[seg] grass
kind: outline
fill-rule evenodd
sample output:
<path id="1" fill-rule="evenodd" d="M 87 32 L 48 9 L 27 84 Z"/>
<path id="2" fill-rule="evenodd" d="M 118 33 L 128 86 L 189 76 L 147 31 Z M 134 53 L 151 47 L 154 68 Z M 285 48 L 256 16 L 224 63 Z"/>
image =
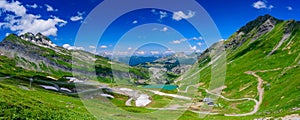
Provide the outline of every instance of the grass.
<path id="1" fill-rule="evenodd" d="M 299 47 L 300 31 L 299 27 L 293 31 L 292 35 L 275 53 L 268 57 L 268 55 L 281 39 L 287 22 L 279 21 L 275 28 L 268 33 L 261 36 L 253 42 L 252 39 L 258 29 L 245 30 L 250 36 L 244 35 L 241 39 L 247 40 L 244 44 L 236 48 L 227 50 L 227 61 L 232 61 L 227 66 L 225 88 L 221 94 L 228 98 L 242 98 L 246 97 L 253 98 L 257 98 L 257 78 L 251 75 L 244 74 L 246 71 L 269 70 L 277 68 L 281 68 L 280 70 L 268 72 L 256 72 L 265 81 L 263 86 L 265 90 L 263 102 L 258 112 L 254 115 L 242 117 L 225 117 L 224 114 L 235 113 L 246 113 L 253 110 L 254 101 L 244 101 L 230 102 L 220 98 L 216 103 L 221 106 L 212 109 L 212 111 L 220 113 L 217 115 L 208 115 L 202 119 L 199 114 L 189 111 L 176 110 L 172 111 L 170 110 L 162 111 L 140 107 L 129 106 L 125 106 L 125 102 L 129 98 L 126 96 L 114 94 L 115 99 L 108 99 L 101 97 L 97 97 L 93 99 L 80 99 L 76 96 L 70 96 L 58 92 L 43 90 L 37 85 L 43 82 L 38 80 L 33 84 L 33 88 L 29 89 L 28 81 L 24 78 L 41 76 L 39 77 L 51 76 L 59 78 L 72 75 L 70 72 L 56 70 L 43 63 L 36 65 L 21 57 L 14 60 L 0 55 L 0 77 L 15 76 L 9 79 L 0 80 L 0 119 L 100 119 L 115 119 L 126 120 L 130 119 L 137 120 L 141 118 L 146 119 L 165 119 L 196 120 L 200 119 L 209 120 L 251 120 L 256 118 L 269 117 L 279 117 L 295 113 L 300 115 L 300 111 L 293 110 L 293 108 L 300 108 L 300 84 L 299 80 L 300 76 L 299 58 L 300 52 Z M 208 89 L 212 75 L 212 66 L 205 67 L 210 62 L 210 57 L 206 57 L 202 59 L 190 70 L 182 76 L 183 80 L 177 83 L 183 85 L 178 88 L 184 91 L 187 86 L 202 83 L 201 87 Z M 179 104 L 184 104 L 190 102 L 152 94 L 148 92 L 153 102 L 146 107 L 151 108 L 160 108 L 165 107 L 172 102 Z M 120 72 L 129 72 L 145 78 L 149 78 L 146 69 L 130 67 L 120 63 L 116 63 L 114 68 Z M 96 55 L 96 72 L 100 74 L 111 74 L 111 61 Z M 42 51 L 48 51 L 40 55 L 47 57 L 57 57 L 62 59 L 56 60 L 55 63 L 68 67 L 72 67 L 65 61 L 70 59 L 70 56 L 58 55 L 53 51 L 41 48 Z M 204 90 L 196 88 L 190 88 L 187 93 L 178 92 L 177 94 L 199 99 L 203 99 L 207 94 Z M 34 68 L 41 68 L 44 72 L 39 72 L 18 67 L 18 62 L 27 63 Z M 22 44 L 33 45 L 23 41 L 11 35 L 6 40 L 11 39 Z M 131 89 L 135 89 L 148 93 L 143 88 L 131 85 L 123 86 Z M 106 83 L 110 83 L 111 79 L 103 77 L 99 77 L 98 81 Z M 74 88 L 73 84 L 59 84 L 63 81 L 57 81 L 57 84 L 70 88 Z M 75 60 L 81 65 L 85 66 L 88 64 L 80 59 Z M 201 68 L 205 68 L 199 74 L 191 76 Z M 168 93 L 176 94 L 178 91 L 161 91 Z M 167 74 L 173 79 L 178 76 L 174 74 Z M 79 70 L 84 67 L 77 65 L 75 68 Z M 286 67 L 298 65 L 298 66 L 288 69 Z M 238 34 L 235 34 L 230 38 L 232 39 Z M 224 42 L 227 44 L 230 40 Z M 124 87 L 119 84 L 118 87 Z M 40 51 L 32 51 L 38 53 Z M 91 71 L 91 68 L 86 71 Z"/>
<path id="2" fill-rule="evenodd" d="M 267 56 L 279 42 L 283 35 L 284 29 L 288 22 L 279 22 L 271 32 L 263 35 L 253 42 L 251 44 L 252 37 L 244 38 L 248 40 L 243 45 L 235 49 L 227 49 L 227 61 L 231 61 L 231 63 L 227 64 L 226 79 L 225 83 L 226 87 L 221 94 L 228 98 L 242 98 L 244 97 L 257 98 L 257 78 L 253 76 L 245 74 L 246 71 L 267 70 L 278 68 L 285 68 L 289 66 L 296 65 L 300 62 L 295 60 L 299 55 L 300 51 L 298 46 L 300 45 L 299 38 L 299 27 L 293 32 L 291 37 L 287 40 L 284 43 L 275 53 L 270 56 Z M 265 91 L 263 103 L 258 113 L 252 116 L 272 116 L 277 117 L 300 112 L 298 111 L 293 111 L 292 108 L 299 108 L 300 89 L 299 84 L 299 64 L 297 68 L 292 68 L 288 71 L 282 70 L 274 72 L 258 73 L 257 74 L 262 77 L 265 81 L 264 85 Z M 224 100 L 217 101 L 225 106 L 223 109 L 213 108 L 220 111 L 220 113 L 245 113 L 251 111 L 253 108 L 254 103 L 249 101 L 245 101 L 232 106 L 233 102 L 224 101 Z M 208 88 L 211 80 L 211 65 L 200 72 L 200 83 L 204 84 L 200 87 Z M 207 95 L 204 90 L 199 89 L 203 96 Z M 190 70 L 193 71 L 185 76 L 188 76 L 195 72 L 195 70 Z M 204 59 L 203 59 L 198 61 L 203 64 Z M 248 116 L 247 120 L 254 117 Z M 199 67 L 205 66 L 205 63 Z M 279 99 L 283 96 L 286 96 L 282 99 Z M 290 49 L 282 49 L 288 47 Z M 210 118 L 214 120 L 214 117 Z"/>
<path id="3" fill-rule="evenodd" d="M 154 96 L 151 96 L 153 102 L 152 102 L 146 107 L 155 108 L 163 108 L 167 106 L 173 99 L 174 98 L 162 96 L 156 95 L 152 95 Z"/>
<path id="4" fill-rule="evenodd" d="M 22 86 L 29 87 L 28 84 L 18 80 L 15 80 L 14 84 L 12 84 L 12 79 L 4 80 L 0 81 L 0 92 L 3 94 L 0 94 L 0 118 L 7 119 L 58 119 L 56 118 L 63 119 L 94 119 L 92 115 L 85 109 L 79 98 L 76 98 L 63 95 L 62 94 L 44 90 L 38 87 L 35 87 L 29 90 L 24 90 L 18 86 Z"/>

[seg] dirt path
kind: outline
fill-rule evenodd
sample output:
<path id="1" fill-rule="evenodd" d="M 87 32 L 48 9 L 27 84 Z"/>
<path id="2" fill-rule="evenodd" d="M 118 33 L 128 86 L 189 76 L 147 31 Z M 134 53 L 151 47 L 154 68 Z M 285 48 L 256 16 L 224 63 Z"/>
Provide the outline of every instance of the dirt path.
<path id="1" fill-rule="evenodd" d="M 255 73 L 260 72 L 267 72 L 281 70 L 281 68 L 275 68 L 277 69 L 266 70 L 250 71 L 245 72 L 245 74 L 251 75 L 257 78 L 258 83 L 257 86 L 258 93 L 259 99 L 257 100 L 253 98 L 247 98 L 233 99 L 227 98 L 222 95 L 216 94 L 204 88 L 199 88 L 204 90 L 208 93 L 219 97 L 225 100 L 230 101 L 235 101 L 250 100 L 254 102 L 255 102 L 255 104 L 254 108 L 251 112 L 247 113 L 239 114 L 224 114 L 224 116 L 246 116 L 255 114 L 259 109 L 260 105 L 262 104 L 264 92 L 263 83 L 264 80 L 258 75 Z M 178 92 L 183 92 L 187 93 L 189 88 L 192 86 L 196 87 L 194 86 L 196 85 L 190 85 L 184 90 L 186 91 L 180 91 Z M 198 111 L 192 111 L 198 113 L 200 112 Z M 196 74 L 193 74 L 193 75 L 189 77 L 191 77 Z M 215 114 L 219 114 L 217 113 L 212 113 Z M 206 113 L 209 114 L 211 113 Z"/>
<path id="2" fill-rule="evenodd" d="M 251 75 L 252 75 L 257 78 L 258 82 L 257 88 L 258 92 L 259 99 L 258 101 L 254 99 L 253 99 L 255 102 L 256 103 L 253 110 L 251 112 L 242 114 L 224 114 L 224 116 L 246 116 L 255 114 L 259 109 L 260 106 L 263 100 L 264 89 L 263 86 L 263 79 L 259 76 L 255 73 L 257 72 L 252 71 L 248 71 L 244 73 Z"/>
<path id="3" fill-rule="evenodd" d="M 189 88 L 192 87 L 198 87 L 195 85 L 189 85 L 189 87 L 188 85 L 184 91 L 180 91 L 178 87 L 177 90 L 179 92 L 187 93 Z"/>
<path id="4" fill-rule="evenodd" d="M 208 93 L 216 96 L 228 101 L 235 101 L 250 100 L 254 102 L 255 102 L 255 104 L 254 108 L 251 112 L 242 114 L 224 114 L 224 116 L 246 116 L 255 114 L 258 110 L 261 103 L 262 103 L 264 90 L 262 87 L 263 87 L 263 79 L 259 76 L 253 71 L 248 71 L 244 73 L 247 74 L 252 75 L 257 78 L 258 82 L 257 88 L 259 97 L 259 100 L 257 100 L 253 98 L 247 98 L 233 99 L 227 98 L 222 95 L 218 94 L 216 94 L 206 89 L 195 85 L 191 85 L 187 86 L 185 90 L 183 91 L 179 91 L 179 89 L 178 88 L 178 92 L 181 92 L 187 93 L 189 88 L 192 87 L 199 87 L 199 89 L 203 89 L 204 90 Z M 276 68 L 278 69 L 268 70 L 262 70 L 257 72 L 266 72 L 271 71 L 278 70 L 281 68 Z M 202 69 L 200 70 L 188 77 L 188 78 L 192 77 L 201 71 Z M 207 114 L 219 114 L 217 113 L 210 113 L 208 111 Z M 199 113 L 199 111 L 198 111 L 194 111 L 192 112 Z M 203 112 L 202 114 L 205 113 L 207 112 Z"/>

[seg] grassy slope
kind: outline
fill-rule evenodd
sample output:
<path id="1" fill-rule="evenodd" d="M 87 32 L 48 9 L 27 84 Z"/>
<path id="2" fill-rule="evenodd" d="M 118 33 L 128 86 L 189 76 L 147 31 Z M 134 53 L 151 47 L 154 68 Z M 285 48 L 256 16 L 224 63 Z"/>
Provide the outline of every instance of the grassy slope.
<path id="1" fill-rule="evenodd" d="M 65 84 L 60 81 L 47 80 L 46 76 L 51 76 L 56 78 L 60 78 L 64 76 L 72 76 L 71 72 L 52 69 L 54 68 L 41 63 L 40 62 L 39 67 L 43 70 L 36 70 L 37 66 L 33 62 L 29 61 L 22 57 L 16 57 L 13 59 L 0 55 L 0 109 L 1 111 L 0 118 L 9 119 L 26 119 L 24 118 L 33 119 L 95 119 L 86 109 L 81 102 L 79 98 L 65 95 L 55 92 L 45 90 L 36 85 L 43 84 L 47 85 L 47 83 L 36 80 L 35 79 L 33 85 L 35 85 L 34 90 L 25 90 L 20 88 L 19 85 L 27 87 L 29 86 L 28 78 L 35 78 L 44 80 L 58 84 L 61 87 L 72 88 L 75 86 L 72 84 Z M 64 51 L 65 55 L 59 54 L 54 52 L 53 50 L 37 46 L 29 42 L 24 41 L 13 35 L 11 35 L 5 40 L 10 40 L 15 43 L 27 46 L 32 46 L 39 49 L 44 52 L 40 53 L 38 50 L 37 53 L 47 57 L 60 57 L 56 60 L 58 64 L 66 65 L 66 67 L 72 67 L 70 63 L 63 62 L 59 62 L 59 59 L 70 59 L 70 51 Z M 110 60 L 107 59 L 100 56 L 95 56 L 97 59 L 95 63 L 95 67 L 102 72 L 106 70 L 111 67 Z M 119 63 L 115 62 L 114 65 L 122 69 L 129 68 L 132 73 L 142 76 L 146 77 L 146 72 L 144 72 L 144 69 L 139 68 L 129 67 L 124 64 Z M 86 55 L 75 59 L 75 62 L 86 67 L 87 62 L 82 60 L 87 56 L 91 56 L 91 54 L 83 51 L 73 51 L 76 53 L 83 53 L 80 55 Z M 17 66 L 24 64 L 29 65 L 30 69 L 19 67 Z M 9 79 L 5 79 L 6 76 L 10 76 L 13 77 Z M 76 68 L 83 68 L 80 66 L 73 66 Z M 106 78 L 99 78 L 99 82 L 100 81 Z"/>
<path id="2" fill-rule="evenodd" d="M 291 37 L 287 40 L 284 43 L 273 55 L 267 56 L 282 38 L 284 29 L 288 22 L 286 21 L 280 21 L 272 31 L 260 37 L 254 42 L 250 43 L 251 39 L 250 37 L 242 46 L 235 50 L 227 50 L 227 62 L 232 62 L 227 65 L 226 78 L 225 84 L 227 88 L 223 90 L 222 95 L 229 98 L 239 98 L 246 97 L 257 98 L 257 92 L 256 88 L 257 84 L 257 79 L 250 75 L 245 74 L 246 71 L 269 70 L 277 68 L 283 68 L 280 70 L 272 72 L 256 73 L 259 75 L 265 80 L 264 83 L 265 93 L 263 102 L 257 114 L 253 115 L 254 116 L 243 117 L 243 119 L 251 119 L 266 116 L 276 116 L 276 117 L 294 113 L 300 113 L 299 111 L 293 111 L 292 108 L 296 107 L 300 108 L 300 99 L 299 64 L 299 59 L 295 60 L 300 54 L 300 49 L 298 48 L 300 45 L 300 32 L 299 27 L 293 32 Z M 254 102 L 240 102 L 238 106 L 232 102 L 227 102 L 221 99 L 217 102 L 225 106 L 224 108 L 213 108 L 221 113 L 244 113 L 253 109 Z M 203 87 L 208 88 L 209 83 L 211 76 L 211 66 L 208 67 L 200 72 L 200 82 L 204 83 Z M 227 117 L 217 116 L 210 116 L 209 119 L 228 119 Z M 298 67 L 284 70 L 283 69 L 289 66 L 297 65 L 298 63 Z M 229 117 L 229 119 L 239 119 L 239 117 Z M 195 117 L 198 116 L 193 113 L 187 113 Z M 203 92 L 202 90 L 198 90 Z M 288 48 L 290 49 L 283 49 Z"/>
<path id="3" fill-rule="evenodd" d="M 42 89 L 36 86 L 29 90 L 22 89 L 22 87 L 29 87 L 28 84 L 22 81 L 14 79 L 7 79 L 5 80 L 0 80 L 0 93 L 1 91 L 0 98 L 0 118 L 7 119 L 94 119 L 92 115 L 87 112 L 87 111 L 81 102 L 79 98 L 70 97 L 57 93 L 45 90 Z"/>
<path id="4" fill-rule="evenodd" d="M 299 55 L 300 52 L 298 46 L 300 46 L 299 37 L 300 35 L 299 28 L 291 38 L 287 40 L 276 53 L 268 57 L 266 56 L 280 40 L 285 23 L 286 22 L 280 22 L 272 32 L 260 37 L 255 43 L 248 44 L 250 39 L 236 51 L 228 51 L 228 61 L 234 61 L 227 65 L 226 87 L 227 87 L 224 91 L 223 95 L 229 98 L 234 98 L 249 97 L 256 98 L 257 89 L 256 89 L 257 81 L 255 77 L 244 74 L 245 71 L 254 70 L 252 71 L 279 68 L 284 68 L 288 66 L 297 64 L 299 60 L 295 62 L 295 60 Z M 17 85 L 28 86 L 28 84 L 18 80 L 12 79 L 8 80 L 0 80 L 0 92 L 5 94 L 0 94 L 1 110 L 4 110 L 0 116 L 6 118 L 24 118 L 24 116 L 31 118 L 62 119 L 94 119 L 86 110 L 78 98 L 66 96 L 61 94 L 41 89 L 37 87 L 29 91 L 22 89 Z M 281 70 L 272 72 L 258 73 L 265 81 L 265 91 L 264 100 L 258 113 L 252 116 L 242 117 L 225 117 L 222 115 L 209 115 L 203 119 L 231 119 L 252 119 L 264 116 L 281 116 L 293 113 L 300 113 L 291 111 L 291 108 L 295 107 L 299 107 L 300 97 L 299 88 L 300 90 L 299 79 L 299 67 L 290 69 L 285 72 Z M 219 99 L 219 103 L 225 107 L 213 109 L 222 113 L 243 113 L 252 110 L 254 103 L 245 101 L 234 103 Z M 0 62 L 6 63 L 0 65 L 4 69 L 0 69 L 1 76 L 5 76 L 13 71 L 16 74 L 23 74 L 28 75 L 37 74 L 45 76 L 44 73 L 39 73 L 27 71 L 20 68 L 14 67 L 14 62 L 8 63 L 9 59 L 1 56 Z M 123 103 L 127 98 L 120 96 L 118 98 L 112 101 L 114 104 L 127 110 L 127 111 L 144 112 L 150 112 L 146 109 L 131 107 L 126 107 Z M 211 75 L 210 74 L 210 67 L 209 67 L 200 72 L 200 82 L 204 83 L 203 87 L 208 87 Z M 188 111 L 179 119 L 200 119 L 197 114 Z M 196 72 L 196 68 L 192 70 L 184 76 L 188 76 Z M 290 49 L 285 50 L 281 49 L 290 45 Z M 154 99 L 163 99 L 159 97 L 154 97 Z M 241 88 L 245 88 L 244 90 L 240 91 Z M 190 79 L 198 79 L 196 77 Z M 270 83 L 270 87 L 266 85 Z M 281 100 L 284 102 L 277 102 Z M 250 52 L 244 52 L 250 50 Z"/>
<path id="5" fill-rule="evenodd" d="M 16 56 L 19 53 L 12 53 L 16 55 L 15 56 L 11 62 L 16 62 L 20 67 L 20 65 L 24 68 L 28 70 L 37 71 L 50 74 L 54 77 L 59 78 L 65 76 L 72 76 L 71 68 L 75 71 L 80 71 L 80 75 L 85 75 L 86 72 L 92 72 L 96 71 L 96 75 L 102 74 L 98 78 L 99 81 L 106 82 L 107 78 L 110 78 L 112 61 L 106 58 L 89 53 L 84 51 L 78 50 L 67 50 L 60 47 L 56 47 L 55 50 L 39 46 L 27 41 L 23 40 L 15 35 L 11 34 L 5 38 L 1 43 L 5 44 L 9 43 L 10 45 L 14 45 L 18 47 L 22 47 L 26 50 L 23 51 L 25 55 L 39 56 L 48 61 L 52 61 L 52 63 L 57 65 L 48 65 L 43 62 L 31 61 L 24 57 Z M 128 72 L 127 69 L 132 73 L 143 78 L 147 78 L 149 77 L 146 70 L 142 68 L 130 67 L 124 64 L 117 62 L 113 62 L 114 70 L 122 72 Z M 60 66 L 70 70 L 63 70 L 55 68 L 55 66 Z M 96 61 L 93 61 L 92 58 L 96 58 Z M 14 73 L 13 71 L 9 73 Z M 107 77 L 102 77 L 106 75 Z M 110 79 L 107 80 L 110 81 Z"/>

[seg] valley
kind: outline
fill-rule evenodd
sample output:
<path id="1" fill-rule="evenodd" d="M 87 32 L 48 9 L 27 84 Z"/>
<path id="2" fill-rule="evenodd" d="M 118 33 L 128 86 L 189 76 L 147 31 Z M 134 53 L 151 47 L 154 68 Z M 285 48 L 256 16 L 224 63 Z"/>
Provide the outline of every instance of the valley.
<path id="1" fill-rule="evenodd" d="M 300 84 L 299 80 L 300 62 L 300 26 L 299 21 L 291 20 L 281 20 L 269 15 L 258 17 L 238 30 L 227 40 L 220 41 L 198 55 L 197 60 L 191 59 L 194 57 L 180 53 L 144 62 L 130 66 L 120 61 L 114 61 L 108 58 L 81 50 L 69 50 L 53 44 L 50 39 L 41 34 L 26 33 L 20 36 L 13 34 L 8 35 L 0 44 L 0 99 L 0 119 L 104 119 L 138 119 L 142 117 L 146 119 L 178 119 L 182 120 L 195 119 L 238 119 L 248 120 L 264 118 L 273 119 L 279 119 L 287 116 L 298 120 L 300 112 Z M 226 55 L 214 56 L 213 50 L 221 43 L 226 51 Z M 225 80 L 223 84 L 219 75 L 212 77 L 214 73 L 218 73 L 220 69 L 226 70 Z M 225 60 L 224 66 L 219 61 L 223 56 Z M 212 83 L 213 78 L 219 79 Z"/>

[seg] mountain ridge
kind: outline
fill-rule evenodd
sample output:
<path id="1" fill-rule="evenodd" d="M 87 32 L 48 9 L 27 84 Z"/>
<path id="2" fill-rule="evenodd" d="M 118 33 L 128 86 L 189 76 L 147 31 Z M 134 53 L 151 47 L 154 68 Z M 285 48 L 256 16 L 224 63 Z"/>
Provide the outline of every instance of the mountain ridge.
<path id="1" fill-rule="evenodd" d="M 39 33 L 35 35 L 31 33 L 26 33 L 19 36 L 15 34 L 11 34 L 7 36 L 4 40 L 0 42 L 0 52 L 1 54 L 17 61 L 17 65 L 25 69 L 29 69 L 29 70 L 45 72 L 53 75 L 58 74 L 57 77 L 61 77 L 65 74 L 71 76 L 72 71 L 74 73 L 89 75 L 94 75 L 96 69 L 96 75 L 105 78 L 112 76 L 112 70 L 110 69 L 112 61 L 104 57 L 93 54 L 85 51 L 79 50 L 69 50 L 59 46 L 53 44 L 49 38 Z M 131 73 L 134 78 L 145 78 L 146 76 L 142 74 L 135 68 L 131 68 L 129 69 L 142 76 L 138 76 Z M 113 62 L 121 66 L 125 66 L 122 64 L 117 62 Z M 119 70 L 115 71 L 124 74 L 126 73 Z M 59 75 L 59 72 L 62 72 L 63 74 Z M 142 70 L 146 73 L 146 71 Z"/>
<path id="2" fill-rule="evenodd" d="M 184 108 L 184 114 L 178 119 L 203 119 L 199 117 L 199 110 L 204 110 L 206 115 L 207 110 L 204 106 L 211 106 L 212 109 L 205 119 L 243 119 L 247 120 L 260 119 L 276 119 L 287 115 L 300 114 L 300 84 L 299 80 L 300 76 L 300 40 L 300 22 L 293 20 L 280 20 L 269 15 L 257 17 L 231 35 L 227 40 L 218 42 L 206 49 L 198 58 L 195 64 L 180 76 L 174 75 L 172 81 L 167 81 L 179 87 L 173 91 L 160 91 L 166 95 L 175 95 L 176 93 L 185 97 L 193 98 L 191 104 L 174 104 L 175 107 L 163 108 L 167 111 L 161 111 L 171 115 Z M 92 65 L 86 64 L 86 61 L 95 61 L 96 72 L 101 78 L 100 83 L 106 83 L 107 86 L 114 87 L 124 87 L 128 91 L 127 87 L 134 90 L 137 85 L 137 91 L 142 89 L 145 94 L 153 95 L 134 82 L 146 81 L 150 77 L 144 68 L 138 67 L 130 67 L 123 64 L 96 56 L 96 60 L 91 60 L 90 53 L 85 53 L 82 51 L 72 51 L 78 54 L 79 58 L 72 60 L 76 64 L 69 67 L 68 62 L 62 59 L 71 60 L 70 51 L 58 47 L 58 50 L 66 50 L 60 54 L 56 54 L 55 50 L 50 51 L 47 47 L 42 47 L 30 42 L 30 38 L 26 41 L 15 35 L 10 35 L 5 40 L 0 43 L 0 76 L 8 76 L 14 72 L 15 76 L 6 80 L 0 81 L 0 89 L 11 94 L 0 96 L 2 98 L 11 97 L 15 99 L 19 98 L 20 94 L 33 101 L 20 100 L 21 104 L 16 105 L 15 103 L 8 101 L 3 105 L 8 105 L 13 104 L 15 109 L 35 110 L 24 106 L 23 102 L 30 104 L 33 103 L 43 106 L 52 106 L 47 104 L 50 101 L 45 100 L 41 103 L 34 98 L 26 97 L 30 91 L 23 90 L 28 78 L 51 76 L 54 74 L 63 74 L 58 77 L 65 76 L 67 73 L 60 71 L 50 74 L 32 72 L 37 68 L 33 63 L 37 58 L 47 62 L 45 70 L 51 69 L 51 62 L 62 65 L 68 68 L 83 69 L 89 72 L 94 69 L 87 69 Z M 148 112 L 154 108 L 164 106 L 172 102 L 173 98 L 169 96 L 157 95 L 151 96 L 152 103 L 144 108 L 138 108 L 134 106 L 128 106 L 124 105 L 130 97 L 108 92 L 114 97 L 109 99 L 113 104 L 127 111 Z M 214 67 L 217 67 L 212 63 L 218 58 L 214 50 L 221 48 L 226 50 L 226 71 L 225 82 L 219 86 L 213 86 L 214 88 L 210 90 L 212 76 Z M 119 86 L 111 82 L 112 78 L 111 69 L 112 64 L 129 67 L 133 75 L 137 75 L 127 81 L 135 84 L 127 86 Z M 154 62 L 163 63 L 176 63 L 176 56 L 169 56 Z M 78 106 L 72 108 L 70 103 L 66 108 L 62 101 L 63 107 L 54 106 L 67 111 L 60 111 L 61 114 L 76 111 Z M 65 81 L 59 80 L 58 81 L 50 80 L 56 83 L 60 82 L 64 83 L 63 85 L 59 84 L 59 87 L 75 88 L 66 85 Z M 12 61 L 21 64 L 24 62 L 33 69 L 25 66 L 15 67 Z M 61 95 L 53 94 L 47 91 L 47 95 L 60 100 Z M 213 94 L 220 89 L 219 99 L 213 100 Z M 122 76 L 128 77 L 129 75 L 118 69 Z M 65 99 L 77 101 L 75 98 L 64 96 Z M 41 94 L 46 91 L 41 90 L 36 87 L 37 91 Z M 15 93 L 10 91 L 25 91 L 26 95 L 21 92 Z M 126 119 L 135 117 L 130 115 L 126 115 Z M 62 61 L 58 62 L 52 61 L 54 58 Z M 107 110 L 105 113 L 113 113 L 114 111 Z M 90 113 L 86 111 L 81 114 L 87 115 Z M 33 51 L 25 50 L 34 47 Z M 29 57 L 22 57 L 24 55 L 32 55 Z M 7 107 L 0 106 L 1 108 L 8 109 Z M 13 111 L 13 113 L 19 114 L 19 112 Z M 44 68 L 42 64 L 39 68 Z M 176 98 L 176 102 L 181 100 Z M 183 54 L 178 56 L 185 57 Z M 21 55 L 21 57 L 16 57 L 17 55 Z M 75 118 L 77 116 L 69 116 Z M 36 56 L 32 53 L 37 53 Z M 82 104 L 80 107 L 84 108 Z M 11 114 L 5 113 L 9 116 Z M 146 108 L 150 106 L 150 109 Z"/>

